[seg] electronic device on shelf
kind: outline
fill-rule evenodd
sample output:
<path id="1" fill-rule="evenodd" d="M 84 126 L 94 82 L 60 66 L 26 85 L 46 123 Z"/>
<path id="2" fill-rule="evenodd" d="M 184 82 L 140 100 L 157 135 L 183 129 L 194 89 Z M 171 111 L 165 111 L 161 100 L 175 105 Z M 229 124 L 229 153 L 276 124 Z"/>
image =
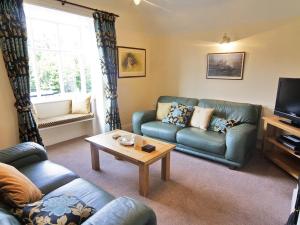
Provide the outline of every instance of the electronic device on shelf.
<path id="1" fill-rule="evenodd" d="M 293 150 L 296 152 L 300 153 L 300 138 L 296 136 L 292 135 L 282 135 L 277 138 L 277 139 L 280 143 Z"/>
<path id="2" fill-rule="evenodd" d="M 286 119 L 282 120 L 280 121 L 297 127 L 300 127 L 300 79 L 298 78 L 280 78 L 279 81 L 277 94 L 276 103 L 275 107 L 274 114 L 284 118 Z"/>

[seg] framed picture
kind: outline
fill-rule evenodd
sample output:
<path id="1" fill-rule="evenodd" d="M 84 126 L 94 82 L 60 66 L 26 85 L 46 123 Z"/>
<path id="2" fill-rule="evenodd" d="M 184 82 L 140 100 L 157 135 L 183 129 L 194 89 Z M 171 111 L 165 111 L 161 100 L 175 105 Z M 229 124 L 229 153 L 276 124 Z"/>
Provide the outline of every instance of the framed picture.
<path id="1" fill-rule="evenodd" d="M 126 78 L 145 77 L 146 75 L 146 49 L 138 48 L 127 47 L 119 46 L 118 49 L 118 74 L 119 78 Z"/>
<path id="2" fill-rule="evenodd" d="M 243 80 L 244 60 L 245 56 L 245 52 L 232 52 L 230 53 L 209 53 L 207 57 L 207 74 L 206 78 L 209 79 L 222 79 L 239 80 Z"/>

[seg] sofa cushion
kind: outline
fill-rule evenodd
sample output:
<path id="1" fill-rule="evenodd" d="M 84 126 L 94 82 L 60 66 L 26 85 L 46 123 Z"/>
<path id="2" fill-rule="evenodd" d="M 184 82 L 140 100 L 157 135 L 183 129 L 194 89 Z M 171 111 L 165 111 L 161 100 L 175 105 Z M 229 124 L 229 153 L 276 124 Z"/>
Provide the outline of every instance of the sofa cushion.
<path id="1" fill-rule="evenodd" d="M 40 190 L 25 176 L 21 173 L 14 167 L 0 162 L 0 197 L 7 203 L 13 206 L 20 206 L 40 200 L 42 198 L 42 194 Z"/>
<path id="2" fill-rule="evenodd" d="M 239 125 L 239 122 L 234 120 L 228 120 L 214 116 L 212 118 L 208 129 L 212 131 L 218 132 L 220 133 L 224 133 L 224 135 L 227 131 L 229 129 L 235 126 Z"/>
<path id="3" fill-rule="evenodd" d="M 225 136 L 226 135 L 211 131 L 207 131 L 197 128 L 189 127 L 191 128 L 185 128 L 177 132 L 176 138 L 177 142 L 177 143 L 191 147 L 213 153 L 217 154 L 224 155 L 226 149 L 226 145 Z"/>
<path id="4" fill-rule="evenodd" d="M 193 127 L 200 128 L 204 130 L 207 130 L 208 127 L 213 113 L 214 109 L 208 108 L 203 108 L 196 106 L 194 106 L 194 111 L 191 120 L 190 125 Z"/>
<path id="5" fill-rule="evenodd" d="M 62 186 L 79 177 L 73 172 L 69 170 L 64 167 L 54 163 L 47 160 L 41 162 L 35 163 L 28 166 L 19 168 L 20 172 L 21 172 L 26 176 L 41 190 L 43 194 L 46 194 L 56 189 L 57 188 Z"/>
<path id="6" fill-rule="evenodd" d="M 258 123 L 261 109 L 261 106 L 251 104 L 243 103 L 239 103 L 227 101 L 217 100 L 204 99 L 200 99 L 199 104 L 197 104 L 201 107 L 208 108 L 213 108 L 215 109 L 213 115 L 222 118 L 229 120 L 233 120 L 238 121 L 241 123 L 247 123 L 256 124 Z"/>
<path id="7" fill-rule="evenodd" d="M 186 127 L 189 123 L 193 112 L 193 108 L 192 106 L 188 106 L 174 102 L 172 105 L 168 114 L 162 121 L 164 123 L 168 123 L 176 125 L 182 127 Z"/>
<path id="8" fill-rule="evenodd" d="M 94 118 L 94 114 L 93 113 L 89 113 L 87 114 L 67 114 L 53 117 L 41 119 L 38 119 L 38 128 L 46 128 L 61 125 L 75 122 L 93 119 Z"/>
<path id="9" fill-rule="evenodd" d="M 89 206 L 78 198 L 71 195 L 61 195 L 57 196 L 48 197 L 41 200 L 27 205 L 21 208 L 17 208 L 13 209 L 13 213 L 25 224 L 38 225 L 45 224 L 62 225 L 81 224 L 91 216 L 95 213 L 95 209 Z"/>
<path id="10" fill-rule="evenodd" d="M 74 114 L 87 114 L 91 113 L 91 96 L 84 96 L 78 95 L 80 96 L 75 96 L 72 100 L 72 108 L 71 113 Z"/>
<path id="11" fill-rule="evenodd" d="M 54 196 L 65 195 L 71 195 L 79 199 L 84 202 L 88 206 L 93 208 L 97 211 L 114 199 L 114 196 L 113 196 L 99 187 L 96 186 L 83 179 L 79 178 L 72 181 L 67 184 L 62 186 L 46 195 L 44 198 L 49 198 Z"/>
<path id="12" fill-rule="evenodd" d="M 153 121 L 151 122 L 150 122 L 142 124 L 141 128 L 142 134 L 151 137 L 161 139 L 172 142 L 176 142 L 176 134 L 178 130 L 182 129 L 183 128 L 172 124 L 163 123 L 160 121 Z"/>
<path id="13" fill-rule="evenodd" d="M 156 119 L 157 120 L 161 121 L 162 120 L 167 116 L 169 112 L 172 105 L 172 103 L 162 103 L 158 102 L 157 104 Z"/>

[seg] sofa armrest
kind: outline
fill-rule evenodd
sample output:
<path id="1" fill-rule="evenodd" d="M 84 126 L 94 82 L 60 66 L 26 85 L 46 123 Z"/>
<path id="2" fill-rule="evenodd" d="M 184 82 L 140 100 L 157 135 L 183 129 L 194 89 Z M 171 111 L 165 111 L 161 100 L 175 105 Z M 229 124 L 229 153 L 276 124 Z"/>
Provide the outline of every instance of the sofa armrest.
<path id="1" fill-rule="evenodd" d="M 45 148 L 40 145 L 36 143 L 30 142 L 25 142 L 27 143 L 22 143 L 12 147 L 6 149 L 0 150 L 0 162 L 4 163 L 9 164 L 16 167 L 16 168 L 20 167 L 40 161 L 47 160 L 47 154 Z"/>
<path id="2" fill-rule="evenodd" d="M 21 225 L 19 221 L 11 214 L 4 210 L 0 208 L 0 224 L 3 225 Z"/>
<path id="3" fill-rule="evenodd" d="M 236 162 L 242 166 L 245 162 L 245 161 L 250 154 L 252 150 L 256 147 L 257 129 L 258 128 L 254 125 L 245 123 L 234 127 L 230 129 L 228 129 L 226 136 L 226 145 L 227 149 L 225 155 L 226 159 L 231 161 Z"/>
<path id="4" fill-rule="evenodd" d="M 130 198 L 125 197 L 121 197 L 112 201 L 106 205 L 86 221 L 82 224 L 85 225 L 142 225 L 156 225 L 156 218 L 155 214 L 153 210 L 141 203 L 134 200 Z"/>
<path id="5" fill-rule="evenodd" d="M 156 118 L 156 110 L 151 110 L 149 111 L 137 112 L 133 113 L 132 120 L 133 132 L 137 134 L 142 134 L 141 129 L 141 125 L 144 123 L 155 120 Z"/>

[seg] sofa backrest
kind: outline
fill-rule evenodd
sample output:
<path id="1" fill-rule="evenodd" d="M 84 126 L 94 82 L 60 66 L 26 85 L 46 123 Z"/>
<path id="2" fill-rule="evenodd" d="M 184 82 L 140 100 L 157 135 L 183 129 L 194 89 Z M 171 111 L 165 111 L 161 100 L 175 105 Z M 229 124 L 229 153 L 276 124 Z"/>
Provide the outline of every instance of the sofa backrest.
<path id="1" fill-rule="evenodd" d="M 175 102 L 189 106 L 196 106 L 198 104 L 199 100 L 194 98 L 177 97 L 173 96 L 161 96 L 158 98 L 158 102 L 164 103 Z"/>
<path id="2" fill-rule="evenodd" d="M 206 108 L 215 108 L 214 115 L 220 117 L 227 119 L 233 119 L 238 121 L 242 123 L 258 124 L 258 123 L 260 119 L 261 110 L 261 106 L 260 105 L 256 105 L 245 103 L 239 103 L 227 101 L 219 100 L 204 99 L 200 99 L 199 102 L 198 106 Z"/>

